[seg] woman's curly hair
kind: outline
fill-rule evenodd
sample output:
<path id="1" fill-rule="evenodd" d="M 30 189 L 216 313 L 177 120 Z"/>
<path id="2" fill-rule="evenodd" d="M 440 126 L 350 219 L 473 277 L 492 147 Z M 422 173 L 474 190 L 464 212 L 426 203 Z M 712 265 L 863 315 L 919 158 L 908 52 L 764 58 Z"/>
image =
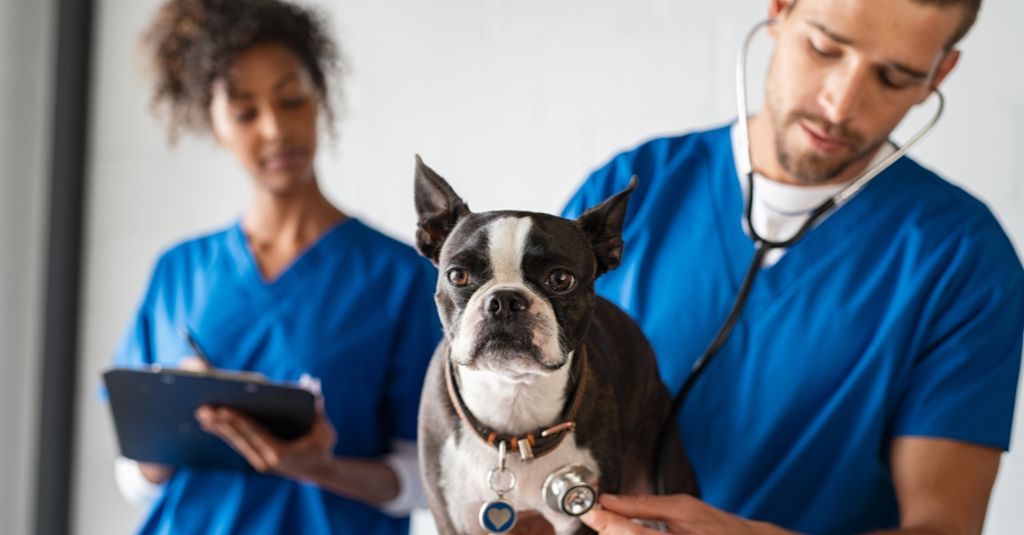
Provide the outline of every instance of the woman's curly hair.
<path id="1" fill-rule="evenodd" d="M 163 4 L 142 39 L 144 51 L 151 61 L 156 77 L 151 103 L 155 114 L 166 117 L 171 141 L 175 141 L 182 130 L 205 132 L 210 128 L 208 110 L 215 81 L 226 75 L 235 56 L 254 45 L 264 43 L 279 43 L 293 51 L 307 70 L 318 91 L 329 124 L 333 124 L 334 115 L 329 96 L 329 80 L 342 67 L 339 50 L 327 34 L 327 25 L 321 15 L 309 9 L 279 0 L 168 0 Z"/>

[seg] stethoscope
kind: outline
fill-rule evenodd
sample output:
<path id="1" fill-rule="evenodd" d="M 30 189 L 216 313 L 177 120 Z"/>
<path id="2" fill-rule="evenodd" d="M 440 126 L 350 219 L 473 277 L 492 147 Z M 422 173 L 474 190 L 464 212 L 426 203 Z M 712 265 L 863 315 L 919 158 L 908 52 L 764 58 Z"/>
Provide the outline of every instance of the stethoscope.
<path id="1" fill-rule="evenodd" d="M 665 494 L 665 483 L 662 469 L 665 443 L 669 432 L 678 413 L 697 380 L 728 339 L 741 314 L 753 283 L 766 254 L 773 249 L 784 249 L 790 247 L 802 238 L 828 212 L 842 205 L 859 192 L 874 178 L 903 156 L 925 136 L 936 124 L 944 111 L 945 99 L 937 89 L 932 90 L 938 98 L 938 107 L 933 117 L 905 144 L 877 163 L 840 191 L 811 211 L 803 224 L 790 238 L 779 241 L 766 239 L 756 230 L 752 220 L 752 212 L 754 189 L 754 172 L 751 160 L 748 124 L 748 108 L 746 80 L 746 65 L 750 43 L 759 30 L 775 23 L 775 18 L 760 21 L 748 33 L 737 56 L 736 69 L 736 88 L 740 145 L 737 149 L 746 159 L 746 173 L 747 195 L 745 202 L 745 215 L 746 227 L 755 246 L 755 251 L 734 302 L 725 320 L 705 351 L 692 365 L 690 373 L 673 399 L 668 418 L 662 425 L 658 439 L 654 466 L 657 494 Z"/>

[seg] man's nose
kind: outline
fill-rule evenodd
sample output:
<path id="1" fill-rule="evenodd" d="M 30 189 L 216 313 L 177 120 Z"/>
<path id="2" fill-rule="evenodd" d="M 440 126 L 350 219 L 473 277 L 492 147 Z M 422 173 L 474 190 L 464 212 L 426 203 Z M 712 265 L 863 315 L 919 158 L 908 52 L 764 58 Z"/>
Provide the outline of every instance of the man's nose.
<path id="1" fill-rule="evenodd" d="M 824 118 L 833 124 L 840 124 L 848 120 L 860 104 L 864 94 L 868 70 L 865 66 L 854 63 L 836 69 L 826 78 L 824 87 L 819 96 L 819 103 L 824 113 Z"/>
<path id="2" fill-rule="evenodd" d="M 497 320 L 502 320 L 513 319 L 521 315 L 527 308 L 527 297 L 520 292 L 515 290 L 497 290 L 488 295 L 484 303 L 484 311 L 487 317 Z"/>

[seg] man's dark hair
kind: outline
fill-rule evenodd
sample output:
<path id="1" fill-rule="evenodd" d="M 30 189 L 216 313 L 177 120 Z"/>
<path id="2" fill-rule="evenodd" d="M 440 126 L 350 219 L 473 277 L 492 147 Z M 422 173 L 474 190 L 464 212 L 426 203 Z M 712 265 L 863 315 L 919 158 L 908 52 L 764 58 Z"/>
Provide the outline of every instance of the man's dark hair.
<path id="1" fill-rule="evenodd" d="M 211 101 L 214 82 L 225 75 L 236 56 L 255 44 L 276 43 L 288 48 L 296 55 L 307 70 L 318 92 L 329 122 L 333 122 L 333 112 L 328 94 L 330 75 L 341 67 L 339 51 L 326 32 L 327 25 L 319 14 L 309 9 L 279 0 L 168 0 L 161 7 L 142 39 L 144 49 L 154 68 L 156 79 L 151 104 L 157 115 L 166 115 L 171 141 L 175 140 L 181 129 L 203 132 L 210 128 L 208 108 Z"/>
<path id="2" fill-rule="evenodd" d="M 981 4 L 981 0 L 912 0 L 918 3 L 943 7 L 959 7 L 963 12 L 963 17 L 956 31 L 947 44 L 947 48 L 952 49 L 968 32 L 975 23 Z"/>
<path id="3" fill-rule="evenodd" d="M 981 0 L 911 0 L 917 3 L 942 7 L 958 7 L 963 10 L 963 18 L 955 33 L 946 45 L 947 49 L 952 49 L 968 32 L 975 23 L 981 4 Z M 792 9 L 799 0 L 794 0 L 787 9 Z"/>

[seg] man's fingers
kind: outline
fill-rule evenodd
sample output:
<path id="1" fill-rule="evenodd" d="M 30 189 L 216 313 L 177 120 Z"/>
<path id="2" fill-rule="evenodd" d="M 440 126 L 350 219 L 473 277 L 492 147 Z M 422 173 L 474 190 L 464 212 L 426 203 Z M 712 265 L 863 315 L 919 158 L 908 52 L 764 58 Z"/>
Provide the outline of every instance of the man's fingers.
<path id="1" fill-rule="evenodd" d="M 662 496 L 646 495 L 617 495 L 605 494 L 600 497 L 600 503 L 602 507 L 623 517 L 653 520 L 667 520 L 678 515 L 682 512 L 691 508 L 700 501 L 691 496 L 682 494 Z"/>
<path id="2" fill-rule="evenodd" d="M 579 518 L 586 525 L 601 535 L 656 535 L 658 532 L 646 528 L 614 512 L 598 508 L 594 508 Z"/>

